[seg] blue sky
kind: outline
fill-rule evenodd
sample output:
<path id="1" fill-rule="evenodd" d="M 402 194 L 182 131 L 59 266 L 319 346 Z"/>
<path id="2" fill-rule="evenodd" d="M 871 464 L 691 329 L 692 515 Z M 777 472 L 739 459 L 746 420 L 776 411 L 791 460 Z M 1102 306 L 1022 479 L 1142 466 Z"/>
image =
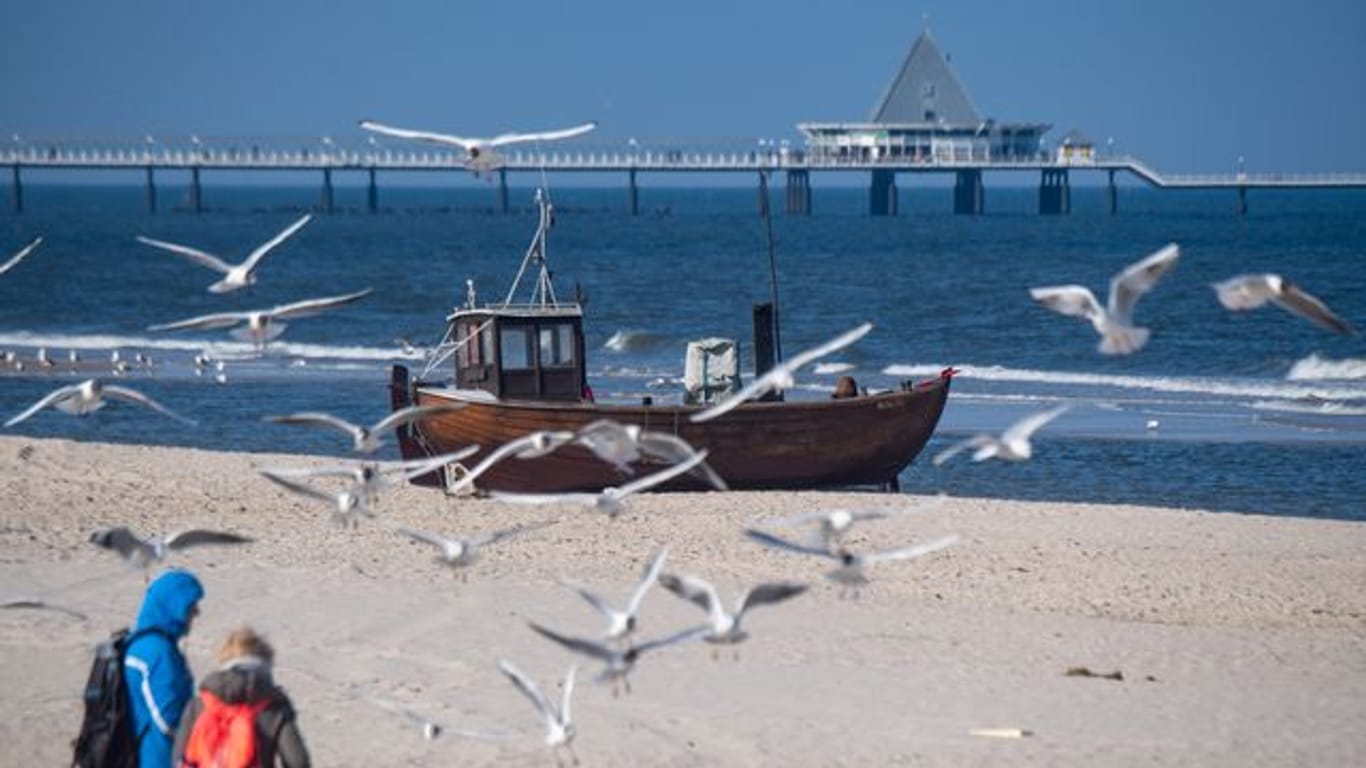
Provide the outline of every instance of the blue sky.
<path id="1" fill-rule="evenodd" d="M 1366 3 L 1328 0 L 1301 3 L 1218 0 L 951 2 L 712 0 L 668 3 L 616 0 L 485 2 L 173 2 L 157 0 L 3 0 L 5 39 L 0 54 L 0 136 L 64 137 L 219 136 L 359 136 L 359 118 L 469 135 L 559 127 L 593 119 L 600 121 L 599 139 L 797 138 L 796 122 L 864 120 L 928 18 L 933 33 L 980 111 L 999 120 L 1052 122 L 1054 138 L 1074 127 L 1169 172 L 1228 172 L 1241 154 L 1249 171 L 1366 171 Z"/>

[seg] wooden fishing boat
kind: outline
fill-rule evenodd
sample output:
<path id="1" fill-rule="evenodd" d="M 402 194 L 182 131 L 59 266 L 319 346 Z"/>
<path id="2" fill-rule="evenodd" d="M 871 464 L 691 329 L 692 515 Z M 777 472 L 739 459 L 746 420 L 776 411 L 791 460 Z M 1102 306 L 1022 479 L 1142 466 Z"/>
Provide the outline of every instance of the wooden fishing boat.
<path id="1" fill-rule="evenodd" d="M 466 461 L 469 467 L 503 444 L 537 430 L 575 431 L 600 418 L 676 435 L 707 454 L 707 462 L 733 489 L 792 489 L 871 484 L 895 491 L 899 473 L 918 455 L 934 431 L 947 400 L 952 371 L 918 384 L 904 381 L 896 390 L 820 400 L 750 401 L 711 421 L 693 423 L 689 417 L 707 408 L 707 404 L 595 403 L 586 376 L 582 305 L 556 300 L 545 259 L 545 242 L 553 215 L 541 196 L 541 224 L 505 301 L 479 306 L 471 286 L 463 306 L 448 314 L 446 332 L 421 374 L 413 378 L 404 365 L 392 367 L 392 408 L 457 403 L 463 407 L 430 415 L 397 432 L 403 458 L 434 456 L 478 443 L 482 450 Z M 480 489 L 520 492 L 598 491 L 630 477 L 575 443 L 540 458 L 501 461 L 475 482 Z M 519 280 L 533 262 L 541 269 L 530 303 L 512 303 Z M 659 488 L 673 490 L 707 487 L 697 476 L 683 475 Z M 645 459 L 631 468 L 642 474 L 661 467 Z M 444 480 L 433 473 L 421 481 L 438 484 Z"/>

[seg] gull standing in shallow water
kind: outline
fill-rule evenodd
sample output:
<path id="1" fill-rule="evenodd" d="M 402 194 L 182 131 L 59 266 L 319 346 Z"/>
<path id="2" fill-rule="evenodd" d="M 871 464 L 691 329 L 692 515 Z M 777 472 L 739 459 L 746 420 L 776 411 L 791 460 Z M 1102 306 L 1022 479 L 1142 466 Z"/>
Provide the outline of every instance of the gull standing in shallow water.
<path id="1" fill-rule="evenodd" d="M 483 547 L 513 536 L 547 527 L 556 521 L 544 522 L 515 526 L 464 538 L 451 538 L 422 530 L 396 526 L 395 530 L 415 541 L 431 545 L 439 550 L 437 560 L 450 568 L 453 576 L 458 574 L 464 582 L 468 580 L 466 569 L 476 562 Z"/>
<path id="2" fill-rule="evenodd" d="M 959 453 L 969 449 L 975 449 L 972 457 L 973 461 L 978 462 L 993 458 L 1009 461 L 1025 461 L 1032 457 L 1032 444 L 1030 440 L 1033 433 L 1069 409 L 1066 404 L 1049 410 L 1032 414 L 1012 424 L 999 438 L 984 434 L 975 436 L 959 442 L 935 455 L 932 462 L 935 466 L 940 466 Z"/>
<path id="3" fill-rule="evenodd" d="M 858 554 L 846 551 L 832 553 L 822 548 L 791 542 L 768 533 L 753 529 L 746 529 L 745 534 L 751 539 L 763 545 L 802 554 L 815 555 L 832 559 L 839 563 L 839 567 L 826 573 L 826 577 L 841 586 L 841 597 L 850 592 L 857 599 L 861 587 L 869 583 L 866 573 L 867 568 L 877 563 L 912 559 L 941 550 L 955 543 L 959 537 L 955 534 L 942 537 L 917 545 L 890 550 Z"/>
<path id="4" fill-rule="evenodd" d="M 557 753 L 560 748 L 567 750 L 573 764 L 578 766 L 579 760 L 572 748 L 572 742 L 577 732 L 572 720 L 571 703 L 578 665 L 571 665 L 564 680 L 560 706 L 556 707 L 549 701 L 536 684 L 509 661 L 500 658 L 498 667 L 509 679 L 533 704 L 545 722 L 546 728 L 545 743 L 555 757 L 557 766 L 561 763 Z"/>
<path id="5" fill-rule="evenodd" d="M 201 250 L 187 246 L 154 239 L 139 235 L 136 240 L 145 244 L 173 252 L 186 257 L 199 264 L 224 274 L 224 278 L 209 286 L 208 291 L 217 294 L 227 293 L 256 284 L 256 269 L 261 259 L 273 249 L 296 232 L 311 220 L 311 214 L 303 216 L 273 238 L 257 248 L 242 263 L 230 265 L 218 257 Z"/>
<path id="6" fill-rule="evenodd" d="M 1225 308 L 1237 311 L 1254 309 L 1271 302 L 1287 311 L 1305 318 L 1329 330 L 1346 335 L 1355 334 L 1355 330 L 1349 323 L 1334 313 L 1320 300 L 1302 289 L 1291 281 L 1277 274 L 1246 274 L 1211 284 L 1220 302 Z"/>
<path id="7" fill-rule="evenodd" d="M 607 618 L 608 626 L 604 634 L 604 640 L 618 644 L 627 642 L 638 626 L 637 616 L 643 598 L 650 588 L 658 579 L 667 555 L 667 548 L 660 548 L 652 558 L 645 569 L 640 580 L 623 609 L 618 609 L 611 605 L 600 595 L 579 584 L 561 579 L 559 584 L 575 591 L 586 601 Z"/>
<path id="8" fill-rule="evenodd" d="M 38 237 L 25 246 L 3 264 L 0 264 L 0 276 L 7 272 L 18 264 L 43 242 L 43 237 Z"/>
<path id="9" fill-rule="evenodd" d="M 1180 254 L 1179 245 L 1172 243 L 1124 269 L 1112 278 L 1106 307 L 1102 307 L 1090 289 L 1080 285 L 1067 285 L 1030 288 L 1031 297 L 1048 308 L 1063 315 L 1082 317 L 1090 321 L 1102 338 L 1098 348 L 1101 353 L 1112 355 L 1130 354 L 1142 348 L 1149 340 L 1150 330 L 1132 326 L 1132 313 L 1137 300 L 1152 289 L 1160 278 L 1176 264 Z"/>
<path id="10" fill-rule="evenodd" d="M 747 639 L 749 635 L 740 625 L 747 610 L 761 605 L 774 604 L 802 594 L 808 589 L 808 585 L 792 582 L 772 582 L 760 584 L 746 591 L 737 601 L 733 612 L 727 612 L 712 584 L 698 577 L 687 575 L 663 574 L 658 578 L 661 586 L 678 596 L 692 602 L 708 612 L 710 625 L 702 639 L 707 642 L 720 645 L 735 645 Z M 740 654 L 737 648 L 733 654 L 737 660 Z M 713 649 L 713 659 L 718 657 L 717 651 Z"/>
<path id="11" fill-rule="evenodd" d="M 140 404 L 187 424 L 194 425 L 194 421 L 178 415 L 149 397 L 127 387 L 103 384 L 97 379 L 92 378 L 78 384 L 60 387 L 5 423 L 4 427 L 11 427 L 29 418 L 44 408 L 50 406 L 77 416 L 84 416 L 105 406 L 107 398 L 119 399 Z"/>
<path id="12" fill-rule="evenodd" d="M 805 365 L 850 345 L 859 340 L 873 328 L 872 323 L 866 322 L 859 326 L 817 347 L 807 350 L 784 362 L 778 364 L 737 392 L 711 407 L 692 415 L 690 421 L 700 423 L 714 419 L 734 409 L 746 401 L 772 391 L 782 391 L 795 386 L 794 373 Z"/>
<path id="13" fill-rule="evenodd" d="M 604 669 L 597 678 L 598 682 L 612 682 L 614 696 L 618 695 L 618 684 L 628 695 L 631 691 L 628 677 L 641 655 L 650 650 L 692 639 L 706 632 L 708 627 L 702 626 L 692 627 L 672 635 L 634 645 L 627 648 L 621 648 L 595 641 L 565 636 L 529 621 L 530 627 L 539 634 L 558 643 L 570 650 L 604 662 Z"/>
<path id="14" fill-rule="evenodd" d="M 389 430 L 394 429 L 433 414 L 445 411 L 459 410 L 465 404 L 453 403 L 444 405 L 422 406 L 409 406 L 393 412 L 372 426 L 366 427 L 326 413 L 318 412 L 302 412 L 284 416 L 266 417 L 267 422 L 333 428 L 349 434 L 353 441 L 352 451 L 364 454 L 373 453 L 384 444 L 383 434 Z"/>
<path id="15" fill-rule="evenodd" d="M 193 329 L 217 329 L 241 324 L 243 327 L 233 329 L 229 334 L 239 340 L 253 342 L 259 350 L 267 342 L 279 336 L 288 325 L 282 320 L 310 316 L 354 302 L 371 293 L 371 288 L 349 294 L 301 301 L 260 310 L 215 313 L 164 324 L 149 326 L 148 331 L 163 331 Z"/>
<path id="16" fill-rule="evenodd" d="M 644 476 L 618 487 L 606 487 L 599 493 L 525 494 L 491 491 L 489 496 L 503 501 L 526 504 L 543 504 L 568 503 L 581 505 L 597 511 L 605 512 L 609 517 L 615 519 L 624 508 L 623 500 L 630 495 L 663 483 L 693 469 L 705 459 L 707 451 L 703 450 L 694 454 L 691 458 L 652 474 Z"/>

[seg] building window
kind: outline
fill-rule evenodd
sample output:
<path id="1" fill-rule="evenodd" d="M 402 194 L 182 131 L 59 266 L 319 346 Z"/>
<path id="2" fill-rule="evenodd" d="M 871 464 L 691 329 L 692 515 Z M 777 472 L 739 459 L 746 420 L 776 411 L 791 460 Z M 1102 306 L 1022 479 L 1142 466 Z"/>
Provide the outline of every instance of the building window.
<path id="1" fill-rule="evenodd" d="M 531 368 L 531 358 L 529 352 L 529 335 L 526 328 L 512 327 L 503 327 L 500 333 L 500 349 L 501 365 L 504 370 Z"/>

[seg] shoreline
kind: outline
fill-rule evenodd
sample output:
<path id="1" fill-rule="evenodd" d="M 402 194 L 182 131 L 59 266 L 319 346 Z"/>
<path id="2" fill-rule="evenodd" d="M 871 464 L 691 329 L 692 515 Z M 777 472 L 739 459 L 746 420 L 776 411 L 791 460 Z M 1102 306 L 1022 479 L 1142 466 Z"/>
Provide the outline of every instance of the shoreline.
<path id="1" fill-rule="evenodd" d="M 64 762 L 79 724 L 79 697 L 93 644 L 134 617 L 143 589 L 142 575 L 86 542 L 91 531 L 121 523 L 145 534 L 198 526 L 232 530 L 256 539 L 242 548 L 188 550 L 171 558 L 201 577 L 209 594 L 185 648 L 197 679 L 212 669 L 212 652 L 227 631 L 247 621 L 266 634 L 279 651 L 277 678 L 299 707 L 301 728 L 317 765 L 429 763 L 544 765 L 543 731 L 534 711 L 495 668 L 508 657 L 549 691 L 574 658 L 526 628 L 528 619 L 580 637 L 599 632 L 598 615 L 555 581 L 570 577 L 621 600 L 656 547 L 669 546 L 668 569 L 714 581 L 724 601 L 758 580 L 791 579 L 812 585 L 808 593 L 782 605 L 760 607 L 745 622 L 754 637 L 714 662 L 705 644 L 678 645 L 648 655 L 632 675 L 633 693 L 620 699 L 591 681 L 598 665 L 581 659 L 574 706 L 580 758 L 592 765 L 896 764 L 971 765 L 987 763 L 1213 765 L 1355 764 L 1366 752 L 1366 593 L 1366 525 L 1356 522 L 1170 508 L 958 498 L 856 527 L 848 543 L 855 551 L 880 550 L 957 532 L 957 545 L 917 561 L 878 565 L 859 600 L 841 600 L 816 559 L 758 547 L 739 532 L 763 518 L 834 508 L 913 507 L 929 497 L 820 491 L 665 494 L 631 497 L 618 521 L 569 507 L 526 507 L 403 486 L 381 502 L 378 518 L 351 530 L 328 525 L 326 507 L 285 493 L 258 476 L 253 467 L 335 464 L 336 459 L 2 436 L 0 451 L 0 599 L 32 594 L 89 615 L 83 622 L 52 611 L 0 611 L 0 630 L 13 693 L 0 706 L 0 737 L 12 746 L 0 765 Z M 432 553 L 383 526 L 397 524 L 462 535 L 550 518 L 557 524 L 492 546 L 463 583 L 433 562 Z M 641 634 L 648 639 L 701 621 L 702 612 L 658 588 L 643 601 Z M 450 735 L 428 742 L 412 724 L 373 705 L 377 696 L 456 729 L 514 731 L 514 738 L 482 740 Z M 1027 729 L 1028 738 L 1002 739 L 969 735 L 979 728 Z M 1067 675 L 1075 667 L 1122 681 Z"/>

